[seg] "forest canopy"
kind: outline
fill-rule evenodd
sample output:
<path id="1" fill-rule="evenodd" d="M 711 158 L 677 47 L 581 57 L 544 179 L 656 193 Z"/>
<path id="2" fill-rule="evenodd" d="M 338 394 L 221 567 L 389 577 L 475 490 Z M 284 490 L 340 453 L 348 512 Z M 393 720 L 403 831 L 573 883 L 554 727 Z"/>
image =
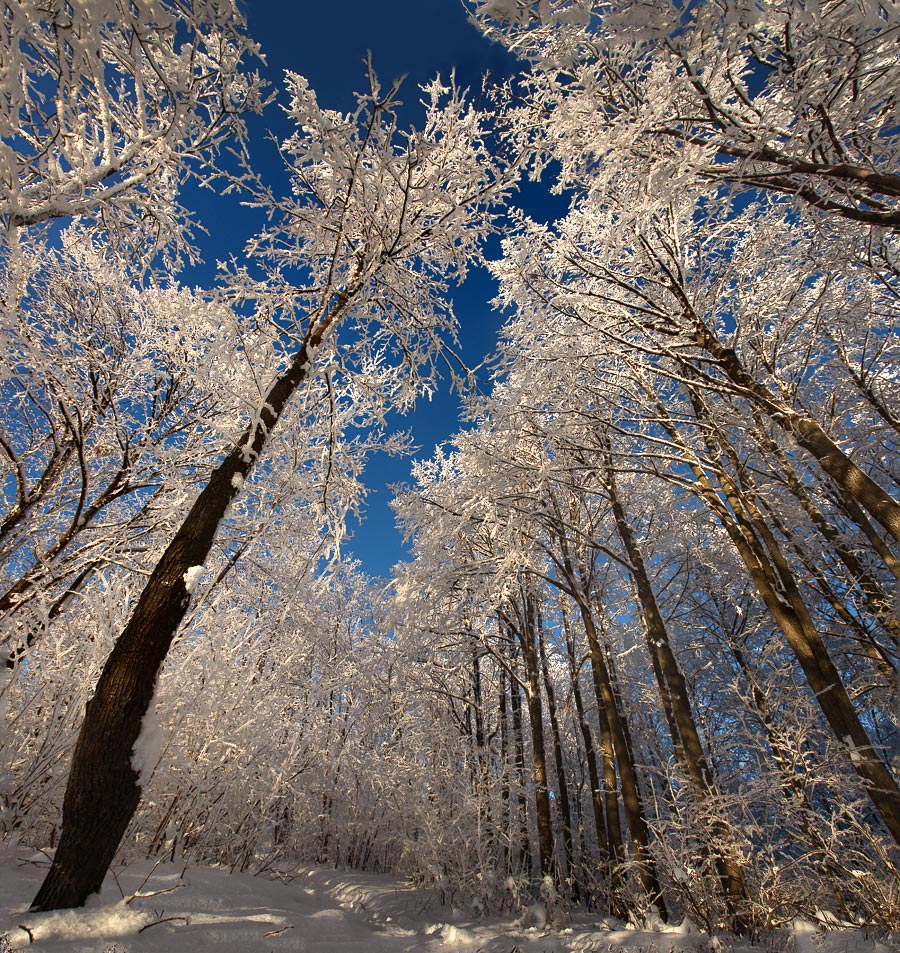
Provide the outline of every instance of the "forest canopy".
<path id="1" fill-rule="evenodd" d="M 446 75 L 422 86 L 414 120 L 371 63 L 354 110 L 326 109 L 301 73 L 287 72 L 277 92 L 293 128 L 278 144 L 279 172 L 263 171 L 253 129 L 274 105 L 238 6 L 217 0 L 20 2 L 3 6 L 0 183 L 0 640 L 0 833 L 56 853 L 33 909 L 79 906 L 99 887 L 113 857 L 169 856 L 250 869 L 277 859 L 400 872 L 477 911 L 578 904 L 633 923 L 689 917 L 709 932 L 757 933 L 802 916 L 900 930 L 900 225 L 898 12 L 895 5 L 838 1 L 472 0 L 471 22 L 516 57 L 517 72 L 470 93 Z M 410 552 L 387 579 L 372 579 L 341 545 L 365 495 L 365 464 L 375 451 L 407 449 L 395 420 L 451 378 L 464 391 L 476 379 L 458 364 L 454 289 L 479 267 L 490 270 L 503 323 L 487 387 L 469 388 L 455 437 L 417 457 L 393 504 Z M 203 216 L 188 201 L 200 183 L 260 211 L 266 224 L 201 288 L 184 281 Z M 562 214 L 539 215 L 528 196 L 555 194 Z"/>

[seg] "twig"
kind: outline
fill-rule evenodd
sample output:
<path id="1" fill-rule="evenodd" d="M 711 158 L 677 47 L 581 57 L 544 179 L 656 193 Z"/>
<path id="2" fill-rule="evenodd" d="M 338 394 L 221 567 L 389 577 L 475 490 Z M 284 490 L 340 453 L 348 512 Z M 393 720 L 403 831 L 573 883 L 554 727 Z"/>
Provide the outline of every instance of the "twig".
<path id="1" fill-rule="evenodd" d="M 32 864 L 36 866 L 43 862 L 29 858 L 29 859 L 16 862 L 18 866 L 23 866 L 26 864 Z M 35 852 L 41 854 L 46 858 L 48 863 L 52 864 L 53 858 L 45 849 L 37 848 Z"/>
<path id="2" fill-rule="evenodd" d="M 19 924 L 18 928 L 24 931 L 27 935 L 29 939 L 29 944 L 34 944 L 34 937 L 32 932 L 27 926 L 23 924 Z"/>
<path id="3" fill-rule="evenodd" d="M 279 877 L 279 872 L 272 870 L 272 864 L 276 862 L 279 857 L 279 852 L 276 852 L 264 858 L 260 865 L 254 870 L 253 875 L 255 877 L 259 877 L 271 871 L 275 877 Z"/>
<path id="4" fill-rule="evenodd" d="M 161 923 L 170 922 L 178 920 L 182 920 L 186 925 L 190 922 L 187 916 L 174 915 L 170 917 L 160 918 L 142 926 L 137 933 L 141 933 L 153 926 L 157 925 Z"/>
<path id="5" fill-rule="evenodd" d="M 162 888 L 144 893 L 136 892 L 125 901 L 128 906 L 133 900 L 150 898 L 174 892 L 176 890 L 184 886 L 183 882 L 170 887 Z"/>
<path id="6" fill-rule="evenodd" d="M 284 933 L 289 930 L 294 928 L 294 924 L 289 924 L 279 930 L 267 932 L 262 935 L 265 937 L 271 937 L 280 935 Z"/>
<path id="7" fill-rule="evenodd" d="M 125 900 L 127 905 L 141 896 L 153 896 L 153 893 L 142 895 L 140 892 L 156 871 L 163 861 L 162 856 L 154 864 L 150 871 L 139 885 L 132 895 L 132 896 Z M 168 891 L 159 891 L 162 892 L 170 892 L 173 888 L 168 888 Z"/>

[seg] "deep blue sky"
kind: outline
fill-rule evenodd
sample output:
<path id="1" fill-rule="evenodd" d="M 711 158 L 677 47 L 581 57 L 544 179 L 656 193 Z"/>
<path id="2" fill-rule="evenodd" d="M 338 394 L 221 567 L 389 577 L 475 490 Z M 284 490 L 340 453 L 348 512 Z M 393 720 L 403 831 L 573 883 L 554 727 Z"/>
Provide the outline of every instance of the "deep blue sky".
<path id="1" fill-rule="evenodd" d="M 306 76 L 324 107 L 348 110 L 355 105 L 354 93 L 366 87 L 364 60 L 370 50 L 375 70 L 384 87 L 400 76 L 407 76 L 401 95 L 411 119 L 416 120 L 417 86 L 440 72 L 446 77 L 454 67 L 460 84 L 479 89 L 483 72 L 508 73 L 513 65 L 508 53 L 485 40 L 468 21 L 460 0 L 327 0 L 320 2 L 294 0 L 242 0 L 251 36 L 260 43 L 267 60 L 266 72 L 275 89 L 280 91 L 283 72 L 288 69 Z M 389 504 L 388 484 L 409 480 L 410 460 L 378 456 L 372 460 L 364 477 L 371 490 L 363 524 L 356 526 L 349 548 L 370 574 L 386 576 L 404 552 Z M 462 355 L 469 366 L 476 366 L 494 346 L 500 318 L 487 303 L 496 291 L 487 274 L 474 274 L 454 299 L 461 326 Z M 422 455 L 430 455 L 436 443 L 445 439 L 458 429 L 459 398 L 446 387 L 430 401 L 426 401 L 406 420 Z M 237 223 L 217 223 L 213 212 L 209 238 L 201 243 L 207 261 L 238 251 Z M 277 108 L 270 108 L 263 124 L 281 138 L 291 130 Z M 254 229 L 248 222 L 247 235 Z"/>

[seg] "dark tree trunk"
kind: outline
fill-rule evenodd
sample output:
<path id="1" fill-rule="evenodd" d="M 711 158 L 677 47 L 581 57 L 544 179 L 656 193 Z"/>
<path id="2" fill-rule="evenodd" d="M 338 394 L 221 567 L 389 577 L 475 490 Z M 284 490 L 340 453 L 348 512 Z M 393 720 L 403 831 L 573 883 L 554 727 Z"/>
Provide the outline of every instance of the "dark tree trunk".
<path id="1" fill-rule="evenodd" d="M 537 630 L 539 622 L 535 608 L 535 596 L 526 590 L 521 593 L 521 598 L 517 607 L 518 623 L 513 626 L 521 648 L 525 678 L 525 695 L 528 712 L 531 738 L 539 864 L 541 877 L 555 877 L 552 824 L 543 718 L 543 709 L 540 687 L 540 675 L 537 645 Z"/>
<path id="2" fill-rule="evenodd" d="M 620 864 L 624 857 L 621 824 L 619 818 L 619 800 L 616 789 L 616 767 L 621 785 L 621 804 L 628 827 L 635 864 L 640 882 L 650 902 L 656 905 L 664 920 L 667 916 L 666 905 L 650 849 L 649 831 L 623 714 L 619 709 L 614 689 L 596 626 L 589 589 L 585 582 L 586 573 L 584 564 L 575 569 L 568 540 L 560 522 L 557 532 L 561 556 L 557 561 L 557 566 L 566 581 L 559 586 L 573 598 L 579 610 L 588 644 L 596 702 L 602 758 L 607 835 L 611 857 L 610 899 L 611 911 L 616 917 L 628 912 L 622 908 L 620 893 Z"/>
<path id="3" fill-rule="evenodd" d="M 598 852 L 603 866 L 608 866 L 610 858 L 609 842 L 606 829 L 602 796 L 602 790 L 599 774 L 595 747 L 593 742 L 581 692 L 579 680 L 578 664 L 574 652 L 574 641 L 567 635 L 567 648 L 569 655 L 571 684 L 577 720 L 585 751 L 592 808 L 595 825 Z"/>
<path id="4" fill-rule="evenodd" d="M 590 607 L 586 601 L 578 600 L 588 641 L 602 735 L 605 721 L 611 744 L 611 752 L 617 760 L 622 791 L 622 804 L 628 825 L 634 858 L 641 883 L 651 903 L 656 904 L 662 916 L 666 916 L 664 900 L 650 849 L 649 829 L 638 784 L 635 765 L 632 760 L 622 716 L 617 707 L 613 685 Z M 612 820 L 607 814 L 608 823 Z"/>
<path id="5" fill-rule="evenodd" d="M 724 500 L 698 460 L 672 423 L 664 423 L 668 433 L 682 450 L 696 480 L 692 491 L 714 512 L 736 548 L 764 604 L 783 633 L 797 660 L 819 706 L 836 737 L 847 749 L 852 766 L 862 781 L 865 791 L 896 843 L 900 844 L 900 787 L 870 739 L 844 683 L 811 616 L 789 563 L 750 494 L 746 494 L 722 464 L 715 471 Z M 716 434 L 720 447 L 716 446 L 711 432 L 703 435 L 713 460 L 720 456 L 717 450 L 728 453 L 724 435 Z M 699 393 L 689 388 L 689 395 L 699 420 L 707 422 L 710 417 Z"/>
<path id="6" fill-rule="evenodd" d="M 525 788 L 525 763 L 523 723 L 521 704 L 521 688 L 518 680 L 513 677 L 510 681 L 510 693 L 514 748 L 514 758 L 517 780 L 517 805 L 516 822 L 517 830 L 511 830 L 511 839 L 518 845 L 516 873 L 526 872 L 530 881 L 533 875 L 533 867 L 528 819 L 528 801 Z"/>
<path id="7" fill-rule="evenodd" d="M 148 580 L 134 612 L 108 658 L 86 712 L 75 748 L 64 799 L 62 836 L 53 863 L 30 909 L 39 911 L 82 906 L 89 895 L 98 891 L 142 795 L 138 775 L 132 766 L 133 749 L 152 698 L 157 675 L 191 600 L 184 577 L 189 568 L 202 565 L 208 556 L 220 522 L 263 449 L 269 432 L 279 419 L 287 401 L 307 375 L 307 349 L 305 345 L 271 389 L 257 421 L 248 428 L 239 446 L 230 452 L 216 468 Z M 319 344 L 321 337 L 309 343 Z"/>
<path id="8" fill-rule="evenodd" d="M 796 440 L 797 444 L 810 453 L 839 488 L 866 510 L 896 541 L 900 541 L 900 504 L 866 473 L 841 449 L 816 420 L 790 406 L 750 375 L 733 349 L 724 346 L 696 314 L 690 311 L 694 324 L 694 338 L 716 361 L 730 382 L 758 406 L 765 415 Z"/>
<path id="9" fill-rule="evenodd" d="M 505 845 L 506 865 L 507 870 L 512 869 L 512 845 L 511 830 L 509 744 L 508 695 L 506 684 L 507 679 L 505 671 L 501 669 L 499 677 L 499 694 L 498 717 L 500 740 L 500 815 L 498 826 L 502 840 Z"/>

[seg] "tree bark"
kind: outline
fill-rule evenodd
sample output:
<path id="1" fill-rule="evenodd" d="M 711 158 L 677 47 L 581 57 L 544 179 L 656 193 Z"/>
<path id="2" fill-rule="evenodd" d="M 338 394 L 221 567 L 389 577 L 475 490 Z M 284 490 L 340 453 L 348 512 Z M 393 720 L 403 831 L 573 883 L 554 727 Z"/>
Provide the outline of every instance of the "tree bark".
<path id="1" fill-rule="evenodd" d="M 575 655 L 575 642 L 570 630 L 567 614 L 563 607 L 563 613 L 572 692 L 577 720 L 585 752 L 592 809 L 595 825 L 597 847 L 602 866 L 608 867 L 610 859 L 610 852 L 604 815 L 601 784 L 598 771 L 596 751 L 591 735 L 580 687 L 578 662 Z"/>
<path id="2" fill-rule="evenodd" d="M 514 628 L 521 648 L 525 678 L 525 694 L 531 734 L 539 865 L 540 877 L 556 877 L 554 858 L 552 823 L 543 718 L 543 709 L 540 688 L 540 674 L 536 641 L 538 623 L 534 595 L 523 586 L 515 611 L 518 618 Z"/>
<path id="3" fill-rule="evenodd" d="M 620 896 L 619 869 L 624 856 L 618 799 L 616 795 L 616 766 L 621 784 L 621 801 L 629 831 L 633 855 L 641 884 L 651 903 L 655 904 L 664 920 L 667 914 L 664 898 L 649 845 L 649 832 L 626 728 L 621 714 L 593 615 L 593 610 L 584 580 L 585 571 L 582 565 L 577 572 L 573 564 L 569 543 L 560 523 L 554 527 L 561 550 L 556 562 L 566 581 L 559 584 L 573 599 L 578 607 L 587 639 L 596 701 L 603 771 L 606 824 L 611 857 L 610 904 L 614 915 L 621 916 L 625 913 Z"/>
<path id="4" fill-rule="evenodd" d="M 629 830 L 633 855 L 636 862 L 641 883 L 651 903 L 656 904 L 662 916 L 666 916 L 664 900 L 649 845 L 649 830 L 634 766 L 626 740 L 621 716 L 617 707 L 611 679 L 590 607 L 583 601 L 578 601 L 587 637 L 598 705 L 602 718 L 606 721 L 608 734 L 617 763 L 622 792 L 622 804 Z M 608 824 L 612 820 L 607 813 Z M 614 821 L 618 827 L 618 815 Z"/>
<path id="5" fill-rule="evenodd" d="M 643 556 L 623 507 L 609 457 L 607 460 L 605 479 L 617 531 L 629 560 L 630 573 L 637 591 L 648 647 L 652 657 L 660 691 L 665 701 L 676 754 L 692 783 L 698 802 L 702 804 L 717 800 L 719 795 L 707 762 L 694 716 L 684 676 L 676 659 Z M 733 845 L 733 837 L 725 822 L 714 815 L 710 830 L 713 856 L 732 930 L 742 935 L 750 929 L 750 898 L 740 863 Z"/>
<path id="6" fill-rule="evenodd" d="M 512 848 L 510 791 L 509 722 L 508 707 L 507 676 L 505 670 L 501 668 L 499 675 L 498 724 L 500 739 L 500 814 L 498 826 L 505 849 L 507 870 L 512 869 Z"/>
<path id="7" fill-rule="evenodd" d="M 575 867 L 572 813 L 565 767 L 556 698 L 547 659 L 543 629 L 539 625 L 538 632 L 538 647 L 547 701 L 548 714 L 550 723 L 557 780 L 557 788 L 562 828 L 562 835 L 566 874 L 573 899 L 578 900 L 579 889 L 575 874 Z"/>
<path id="8" fill-rule="evenodd" d="M 30 909 L 40 911 L 82 906 L 89 895 L 98 891 L 140 799 L 139 777 L 132 765 L 133 750 L 150 703 L 160 667 L 191 601 L 184 576 L 189 568 L 203 565 L 211 549 L 220 522 L 260 455 L 289 398 L 309 374 L 306 343 L 270 389 L 257 419 L 247 428 L 240 443 L 217 466 L 149 578 L 133 614 L 110 653 L 86 712 L 74 751 L 64 799 L 62 835 L 53 863 Z M 322 327 L 307 345 L 318 346 L 326 328 Z"/>
<path id="9" fill-rule="evenodd" d="M 714 487 L 698 459 L 670 421 L 662 425 L 682 451 L 696 481 L 693 492 L 714 512 L 736 548 L 763 602 L 786 638 L 826 719 L 836 738 L 847 750 L 849 759 L 867 794 L 894 840 L 900 845 L 900 787 L 889 769 L 878 755 L 815 625 L 787 560 L 750 497 L 744 493 L 722 465 L 715 470 L 724 499 Z M 690 388 L 689 394 L 713 459 L 718 457 L 707 419 L 707 412 L 699 393 Z"/>
<path id="10" fill-rule="evenodd" d="M 521 705 L 521 689 L 518 679 L 513 676 L 510 680 L 510 705 L 512 720 L 515 766 L 517 778 L 517 801 L 518 811 L 516 815 L 517 831 L 510 830 L 511 840 L 518 848 L 516 869 L 518 873 L 525 872 L 530 880 L 533 875 L 533 868 L 528 818 L 528 803 L 525 787 L 525 760 L 523 734 L 523 725 Z"/>
<path id="11" fill-rule="evenodd" d="M 798 411 L 772 393 L 748 373 L 734 350 L 723 345 L 691 308 L 696 342 L 714 358 L 728 379 L 742 394 L 750 399 L 775 423 L 794 438 L 799 445 L 810 453 L 838 487 L 861 505 L 896 541 L 900 541 L 900 505 L 882 487 L 851 460 L 815 419 Z"/>

